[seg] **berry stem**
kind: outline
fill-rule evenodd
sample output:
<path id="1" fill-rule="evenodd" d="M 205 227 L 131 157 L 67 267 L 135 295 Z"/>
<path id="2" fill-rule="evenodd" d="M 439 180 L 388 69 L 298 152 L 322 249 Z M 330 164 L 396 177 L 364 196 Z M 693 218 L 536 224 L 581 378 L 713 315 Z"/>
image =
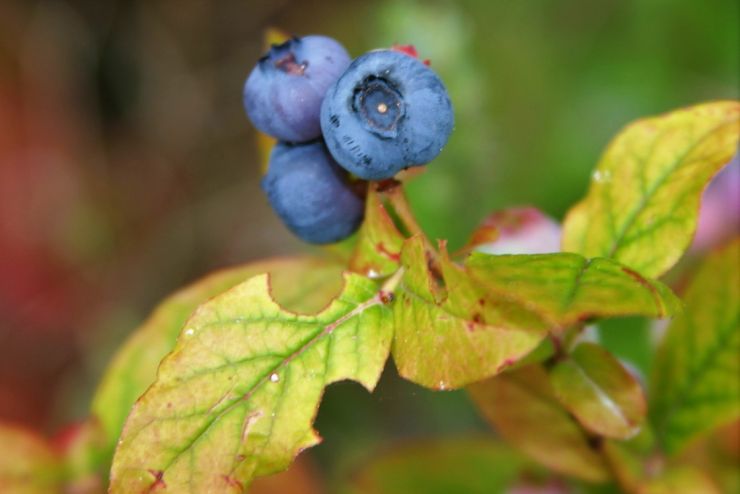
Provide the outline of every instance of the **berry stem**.
<path id="1" fill-rule="evenodd" d="M 397 216 L 404 228 L 408 231 L 411 236 L 421 235 L 426 239 L 424 232 L 418 223 L 411 209 L 402 184 L 398 182 L 391 187 L 387 188 L 383 191 L 387 198 L 389 203 L 393 208 Z"/>
<path id="2" fill-rule="evenodd" d="M 425 245 L 425 249 L 430 257 L 430 266 L 438 268 L 437 264 L 438 251 L 430 241 L 417 221 L 411 208 L 401 182 L 396 181 L 389 187 L 384 187 L 383 191 L 394 211 L 401 225 L 408 233 L 410 237 L 417 236 L 421 237 Z"/>
<path id="3" fill-rule="evenodd" d="M 594 436 L 592 439 L 593 450 L 600 455 L 610 475 L 619 488 L 624 492 L 630 494 L 637 494 L 641 492 L 640 485 L 640 481 L 624 469 L 621 463 L 620 459 L 616 456 L 607 443 L 608 439 L 601 436 Z"/>

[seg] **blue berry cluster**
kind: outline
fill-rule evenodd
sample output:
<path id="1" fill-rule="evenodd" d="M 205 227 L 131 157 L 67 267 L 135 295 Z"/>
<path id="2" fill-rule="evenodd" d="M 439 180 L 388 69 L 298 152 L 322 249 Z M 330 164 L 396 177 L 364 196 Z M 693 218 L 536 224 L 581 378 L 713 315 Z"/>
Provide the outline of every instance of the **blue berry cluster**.
<path id="1" fill-rule="evenodd" d="M 436 157 L 445 145 L 453 128 L 453 111 L 447 92 L 439 77 L 425 64 L 406 50 L 374 50 L 352 61 L 340 43 L 325 36 L 313 35 L 292 39 L 271 48 L 259 61 L 248 77 L 244 87 L 244 104 L 248 116 L 257 129 L 280 140 L 272 151 L 267 173 L 261 184 L 272 207 L 289 229 L 306 242 L 321 244 L 336 242 L 352 234 L 362 222 L 364 211 L 363 182 L 350 180 L 350 173 L 361 180 L 381 180 L 391 178 L 403 169 L 426 164 Z"/>

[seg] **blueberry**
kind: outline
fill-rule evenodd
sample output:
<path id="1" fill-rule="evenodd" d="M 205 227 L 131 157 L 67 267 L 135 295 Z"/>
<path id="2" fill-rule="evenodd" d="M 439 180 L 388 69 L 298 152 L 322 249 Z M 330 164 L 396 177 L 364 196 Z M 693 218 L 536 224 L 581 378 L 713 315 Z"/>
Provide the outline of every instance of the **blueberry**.
<path id="1" fill-rule="evenodd" d="M 262 182 L 262 186 L 273 209 L 291 231 L 306 242 L 317 244 L 333 243 L 348 237 L 358 228 L 362 221 L 364 213 L 364 201 L 348 181 L 348 175 L 332 158 L 322 140 L 305 144 L 278 143 L 271 153 L 268 171 Z"/>
<path id="2" fill-rule="evenodd" d="M 319 137 L 321 133 L 320 124 L 320 106 L 328 87 L 336 81 L 350 63 L 350 57 L 342 45 L 329 37 L 314 35 L 298 38 L 293 38 L 280 45 L 274 45 L 259 61 L 246 80 L 243 96 L 246 112 L 252 122 L 259 130 L 280 140 L 291 142 L 305 142 Z"/>
<path id="3" fill-rule="evenodd" d="M 454 118 L 451 103 L 444 85 L 436 74 L 419 60 L 406 54 L 390 50 L 378 50 L 366 54 L 353 61 L 347 70 L 328 91 L 321 108 L 321 126 L 328 148 L 339 164 L 352 173 L 366 180 L 378 180 L 392 177 L 404 168 L 426 164 L 438 155 L 447 141 L 452 130 Z"/>

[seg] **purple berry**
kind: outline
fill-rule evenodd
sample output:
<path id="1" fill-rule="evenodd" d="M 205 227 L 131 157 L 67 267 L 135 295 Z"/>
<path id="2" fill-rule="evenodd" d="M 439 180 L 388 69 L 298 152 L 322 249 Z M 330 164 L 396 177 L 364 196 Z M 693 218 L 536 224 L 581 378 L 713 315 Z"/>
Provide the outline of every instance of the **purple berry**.
<path id="1" fill-rule="evenodd" d="M 310 143 L 293 145 L 284 143 L 277 144 L 271 154 L 268 171 L 262 182 L 262 186 L 273 209 L 291 231 L 306 242 L 317 244 L 324 244 L 336 242 L 347 237 L 357 230 L 364 216 L 364 200 L 356 192 L 356 187 L 349 183 L 346 171 L 339 167 L 328 152 L 322 140 Z"/>
<path id="2" fill-rule="evenodd" d="M 317 35 L 310 35 L 300 38 L 293 38 L 280 45 L 273 45 L 269 52 L 261 58 L 246 80 L 243 96 L 245 108 L 248 116 L 257 129 L 280 140 L 290 142 L 304 142 L 318 138 L 321 134 L 320 119 L 320 106 L 327 90 L 349 66 L 350 58 L 343 46 L 331 38 Z"/>
<path id="3" fill-rule="evenodd" d="M 327 93 L 321 109 L 321 125 L 328 148 L 339 164 L 352 173 L 366 180 L 379 180 L 392 177 L 404 168 L 426 164 L 439 154 L 449 138 L 454 122 L 452 106 L 446 90 L 438 76 L 422 62 L 410 55 L 392 50 L 380 50 L 370 52 L 356 59 Z"/>

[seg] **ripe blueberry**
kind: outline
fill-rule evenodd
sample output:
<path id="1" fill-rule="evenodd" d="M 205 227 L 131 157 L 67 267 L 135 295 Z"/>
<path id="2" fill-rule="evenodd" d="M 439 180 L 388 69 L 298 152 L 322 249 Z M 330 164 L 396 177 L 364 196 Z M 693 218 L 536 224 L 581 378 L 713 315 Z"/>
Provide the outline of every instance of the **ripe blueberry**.
<path id="1" fill-rule="evenodd" d="M 393 50 L 378 50 L 366 54 L 354 60 L 346 71 L 328 91 L 321 108 L 321 126 L 328 148 L 339 164 L 352 173 L 366 180 L 378 180 L 392 177 L 402 169 L 427 163 L 437 156 L 447 141 L 453 127 L 453 111 L 446 89 L 437 75 L 423 63 L 414 57 Z"/>
<path id="2" fill-rule="evenodd" d="M 332 158 L 321 140 L 309 143 L 292 145 L 284 143 L 277 144 L 271 153 L 268 171 L 262 182 L 262 187 L 273 209 L 291 231 L 306 242 L 317 244 L 324 244 L 336 242 L 349 236 L 358 228 L 362 221 L 364 213 L 364 202 L 347 180 L 347 174 Z"/>
<path id="3" fill-rule="evenodd" d="M 280 45 L 275 45 L 262 57 L 245 82 L 243 95 L 246 112 L 251 121 L 259 130 L 280 140 L 291 142 L 304 142 L 320 137 L 320 106 L 328 87 L 336 81 L 350 63 L 350 58 L 343 46 L 329 37 L 314 35 L 298 38 L 293 38 Z"/>

